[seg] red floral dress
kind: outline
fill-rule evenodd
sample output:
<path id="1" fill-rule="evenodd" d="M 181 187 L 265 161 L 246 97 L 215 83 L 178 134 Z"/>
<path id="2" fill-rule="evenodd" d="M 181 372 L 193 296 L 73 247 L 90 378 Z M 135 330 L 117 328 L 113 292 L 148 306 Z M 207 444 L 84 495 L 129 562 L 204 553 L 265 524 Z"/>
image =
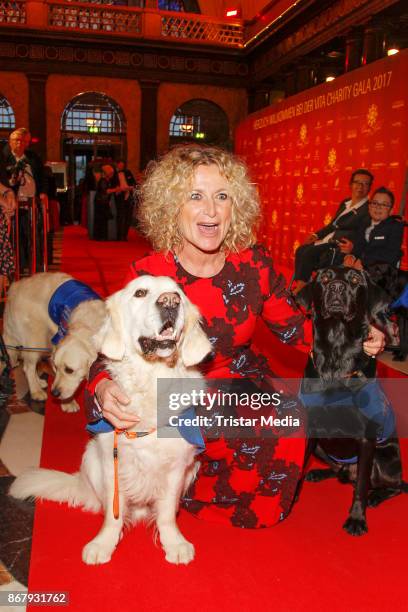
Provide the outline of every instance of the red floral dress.
<path id="1" fill-rule="evenodd" d="M 249 378 L 260 383 L 273 375 L 267 360 L 251 343 L 257 319 L 262 317 L 272 332 L 286 343 L 303 344 L 303 317 L 292 303 L 286 291 L 284 278 L 275 273 L 271 259 L 262 247 L 256 246 L 240 253 L 228 255 L 223 269 L 212 278 L 198 278 L 185 271 L 173 255 L 154 254 L 132 263 L 126 282 L 141 275 L 168 276 L 174 279 L 192 302 L 199 306 L 203 319 L 203 327 L 213 345 L 214 353 L 201 366 L 202 373 L 209 379 Z M 182 507 L 200 518 L 231 524 L 238 527 L 253 528 L 269 527 L 288 515 L 294 500 L 304 461 L 305 443 L 302 428 L 292 432 L 265 436 L 206 439 L 206 450 L 197 457 L 201 463 L 197 479 L 182 500 Z M 101 366 L 96 363 L 92 369 L 85 402 L 89 421 L 101 415 L 95 408 L 92 394 L 96 381 L 101 375 Z M 300 407 L 295 409 L 301 421 Z"/>

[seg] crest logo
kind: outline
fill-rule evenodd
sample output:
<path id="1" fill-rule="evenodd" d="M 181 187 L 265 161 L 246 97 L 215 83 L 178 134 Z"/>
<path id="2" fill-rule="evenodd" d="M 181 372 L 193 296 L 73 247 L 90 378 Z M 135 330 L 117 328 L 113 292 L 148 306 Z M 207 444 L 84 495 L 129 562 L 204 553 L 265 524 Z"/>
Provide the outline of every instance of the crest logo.
<path id="1" fill-rule="evenodd" d="M 367 122 L 368 126 L 372 129 L 375 128 L 377 122 L 378 116 L 378 108 L 376 104 L 371 104 L 368 110 L 367 117 Z"/>
<path id="2" fill-rule="evenodd" d="M 331 148 L 328 154 L 328 165 L 330 168 L 334 168 L 336 164 L 337 154 L 336 155 L 336 150 L 333 148 Z"/>

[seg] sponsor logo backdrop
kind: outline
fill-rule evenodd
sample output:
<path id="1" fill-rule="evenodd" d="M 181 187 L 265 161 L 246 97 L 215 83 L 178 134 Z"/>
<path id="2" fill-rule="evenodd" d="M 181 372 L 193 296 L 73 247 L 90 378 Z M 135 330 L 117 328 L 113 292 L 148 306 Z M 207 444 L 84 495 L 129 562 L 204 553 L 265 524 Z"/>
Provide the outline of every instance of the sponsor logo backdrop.
<path id="1" fill-rule="evenodd" d="M 315 87 L 251 115 L 239 125 L 236 135 L 236 151 L 249 165 L 253 179 L 258 183 L 264 211 L 264 221 L 259 238 L 269 249 L 277 263 L 292 268 L 295 250 L 310 232 L 329 222 L 341 200 L 349 194 L 348 184 L 351 171 L 360 167 L 368 168 L 375 176 L 374 188 L 384 184 L 396 194 L 396 203 L 393 212 L 398 213 L 406 192 L 408 137 L 408 49 L 395 56 L 381 60 L 337 78 L 332 82 Z M 408 268 L 406 230 L 402 267 Z M 407 209 L 404 217 L 408 219 Z"/>

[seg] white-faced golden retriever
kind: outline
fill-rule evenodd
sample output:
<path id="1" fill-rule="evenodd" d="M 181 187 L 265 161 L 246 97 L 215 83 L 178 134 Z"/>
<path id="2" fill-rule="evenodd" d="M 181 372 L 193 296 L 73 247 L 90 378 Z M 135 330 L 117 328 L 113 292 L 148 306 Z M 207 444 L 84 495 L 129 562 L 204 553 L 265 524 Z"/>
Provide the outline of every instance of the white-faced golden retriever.
<path id="1" fill-rule="evenodd" d="M 127 432 L 151 432 L 141 437 L 132 438 L 123 433 L 117 436 L 118 470 L 118 487 L 119 510 L 115 519 L 113 508 L 115 494 L 113 449 L 115 432 L 98 434 L 87 445 L 79 472 L 75 474 L 40 469 L 30 470 L 16 478 L 9 492 L 17 498 L 38 497 L 60 502 L 65 501 L 72 506 L 83 506 L 85 510 L 104 512 L 104 523 L 99 533 L 84 547 L 82 556 L 84 563 L 95 564 L 108 562 L 118 543 L 124 523 L 133 524 L 142 519 L 155 520 L 167 561 L 177 564 L 188 564 L 194 557 L 194 546 L 183 537 L 176 524 L 176 515 L 180 498 L 193 478 L 197 465 L 194 459 L 195 447 L 181 437 L 166 438 L 157 436 L 157 379 L 199 378 L 198 372 L 194 367 L 211 351 L 211 345 L 201 328 L 199 311 L 186 297 L 174 281 L 167 277 L 154 277 L 145 275 L 135 280 L 107 300 L 108 318 L 100 333 L 102 340 L 102 353 L 108 358 L 107 363 L 111 376 L 132 400 L 126 410 L 134 410 L 141 422 Z"/>
<path id="2" fill-rule="evenodd" d="M 48 307 L 52 297 L 63 284 L 74 280 L 69 274 L 58 273 L 38 273 L 29 278 L 21 280 L 12 284 L 8 296 L 4 316 L 4 341 L 7 346 L 48 349 L 52 354 L 52 361 L 55 371 L 55 378 L 51 391 L 54 396 L 62 400 L 61 406 L 64 411 L 73 412 L 79 409 L 77 402 L 72 398 L 79 385 L 87 376 L 91 365 L 95 360 L 98 352 L 94 337 L 104 321 L 106 310 L 104 300 L 90 299 L 79 304 L 72 310 L 68 323 L 66 336 L 52 349 L 51 339 L 57 333 L 58 327 L 49 316 Z M 47 382 L 39 378 L 37 371 L 37 364 L 42 357 L 47 356 L 47 352 L 31 350 L 20 350 L 8 348 L 11 364 L 14 368 L 21 360 L 27 380 L 32 400 L 43 401 L 47 398 Z"/>

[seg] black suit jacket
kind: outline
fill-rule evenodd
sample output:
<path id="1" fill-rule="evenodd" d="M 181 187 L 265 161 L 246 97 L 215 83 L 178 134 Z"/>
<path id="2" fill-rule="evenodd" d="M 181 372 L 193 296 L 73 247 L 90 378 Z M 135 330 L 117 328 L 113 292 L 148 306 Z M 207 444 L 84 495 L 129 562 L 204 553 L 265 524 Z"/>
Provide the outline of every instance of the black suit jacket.
<path id="1" fill-rule="evenodd" d="M 40 157 L 33 151 L 27 149 L 24 154 L 27 161 L 31 167 L 36 187 L 36 196 L 42 193 L 47 194 L 47 179 L 44 170 L 44 166 Z M 0 182 L 5 185 L 10 187 L 9 181 L 11 168 L 15 165 L 16 159 L 10 149 L 9 145 L 6 145 L 1 153 L 0 160 Z"/>
<path id="2" fill-rule="evenodd" d="M 330 233 L 334 232 L 334 238 L 339 239 L 343 237 L 353 240 L 355 231 L 363 224 L 370 220 L 368 209 L 368 200 L 356 210 L 353 209 L 338 219 L 339 215 L 344 211 L 346 203 L 351 198 L 347 198 L 341 202 L 333 220 L 323 228 L 315 232 L 319 239 L 323 239 Z"/>
<path id="3" fill-rule="evenodd" d="M 399 216 L 391 216 L 373 227 L 370 235 L 368 243 L 365 238 L 366 229 L 371 225 L 371 218 L 356 232 L 354 245 L 352 253 L 361 260 L 365 267 L 375 263 L 387 263 L 395 267 L 400 259 L 402 254 L 401 248 L 403 239 L 404 225 Z"/>

